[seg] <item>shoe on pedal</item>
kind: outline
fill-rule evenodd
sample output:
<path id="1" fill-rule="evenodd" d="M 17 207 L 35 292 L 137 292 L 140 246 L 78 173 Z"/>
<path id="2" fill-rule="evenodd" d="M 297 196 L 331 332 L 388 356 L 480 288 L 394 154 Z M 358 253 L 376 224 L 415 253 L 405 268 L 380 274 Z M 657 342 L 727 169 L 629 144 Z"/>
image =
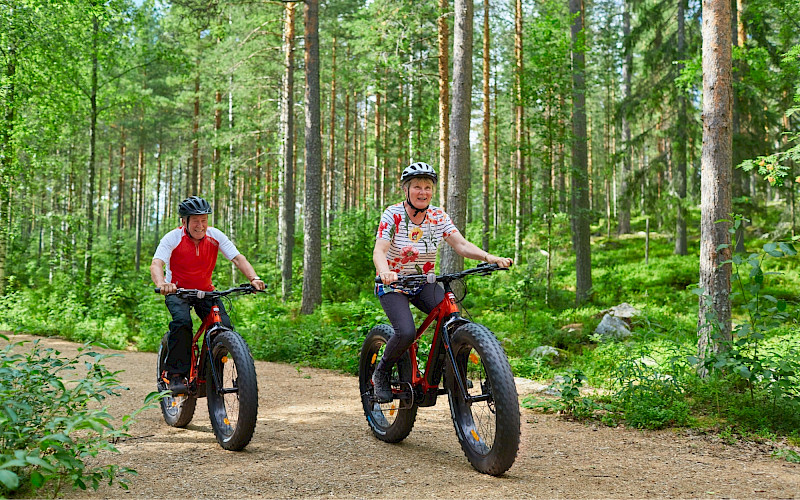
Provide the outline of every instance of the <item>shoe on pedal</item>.
<path id="1" fill-rule="evenodd" d="M 389 375 L 387 371 L 376 369 L 372 375 L 372 380 L 374 387 L 374 392 L 375 400 L 379 403 L 388 403 L 392 401 L 393 397 Z"/>
<path id="2" fill-rule="evenodd" d="M 188 383 L 185 376 L 181 374 L 172 374 L 169 378 L 169 389 L 174 396 L 180 395 L 188 393 Z"/>

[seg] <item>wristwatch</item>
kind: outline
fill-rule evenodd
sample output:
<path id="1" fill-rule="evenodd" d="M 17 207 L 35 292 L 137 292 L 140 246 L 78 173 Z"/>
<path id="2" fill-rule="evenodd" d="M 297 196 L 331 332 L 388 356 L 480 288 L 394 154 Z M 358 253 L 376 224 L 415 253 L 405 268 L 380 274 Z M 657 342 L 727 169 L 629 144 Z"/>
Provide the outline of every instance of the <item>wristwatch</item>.
<path id="1" fill-rule="evenodd" d="M 253 277 L 250 281 L 251 282 L 256 280 L 260 280 L 261 278 L 257 275 Z"/>

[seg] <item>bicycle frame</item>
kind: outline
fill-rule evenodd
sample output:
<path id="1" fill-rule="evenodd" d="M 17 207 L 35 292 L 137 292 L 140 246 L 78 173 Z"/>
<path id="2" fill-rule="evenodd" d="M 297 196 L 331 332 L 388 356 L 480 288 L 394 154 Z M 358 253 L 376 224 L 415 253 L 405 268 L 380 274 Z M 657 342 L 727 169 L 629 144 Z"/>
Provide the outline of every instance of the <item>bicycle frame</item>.
<path id="1" fill-rule="evenodd" d="M 408 349 L 412 368 L 412 375 L 411 386 L 421 388 L 424 395 L 423 401 L 419 402 L 419 406 L 432 406 L 435 402 L 437 396 L 447 390 L 439 388 L 439 383 L 446 358 L 442 352 L 442 347 L 449 358 L 452 367 L 456 366 L 455 356 L 452 352 L 449 330 L 451 326 L 464 323 L 468 321 L 462 318 L 455 295 L 450 288 L 449 282 L 445 282 L 445 297 L 428 315 L 418 329 L 414 341 Z M 436 319 L 436 325 L 434 335 L 425 368 L 424 376 L 420 371 L 417 359 L 418 348 L 418 340 Z M 453 373 L 462 396 L 469 402 L 485 400 L 491 396 L 470 396 L 466 384 L 458 370 L 453 369 Z"/>
<path id="2" fill-rule="evenodd" d="M 198 368 L 204 365 L 210 349 L 211 330 L 216 326 L 221 323 L 221 318 L 218 305 L 214 305 L 209 313 L 204 319 L 202 325 L 199 327 L 192 340 L 191 363 L 189 378 L 189 382 L 196 381 L 198 387 L 206 382 Z M 214 379 L 219 381 L 216 369 L 212 364 L 211 368 Z M 198 345 L 198 341 L 203 334 L 205 334 L 202 350 Z M 215 384 L 219 388 L 221 384 Z"/>

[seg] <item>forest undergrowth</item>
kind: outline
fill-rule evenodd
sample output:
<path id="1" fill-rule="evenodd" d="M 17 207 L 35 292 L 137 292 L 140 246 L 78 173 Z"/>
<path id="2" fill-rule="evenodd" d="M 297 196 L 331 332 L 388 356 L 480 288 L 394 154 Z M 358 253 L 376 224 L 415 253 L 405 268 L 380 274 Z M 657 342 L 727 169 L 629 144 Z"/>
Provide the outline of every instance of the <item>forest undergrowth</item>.
<path id="1" fill-rule="evenodd" d="M 574 266 L 567 217 L 555 216 L 548 235 L 546 226 L 532 227 L 525 236 L 520 261 L 508 272 L 470 279 L 462 308 L 475 320 L 488 326 L 503 342 L 516 376 L 552 383 L 549 394 L 526 398 L 522 405 L 542 411 L 556 411 L 568 417 L 641 428 L 687 427 L 718 434 L 728 439 L 778 440 L 788 445 L 779 453 L 788 460 L 800 460 L 793 446 L 800 444 L 800 396 L 797 375 L 800 369 L 796 291 L 800 285 L 799 265 L 789 235 L 777 240 L 764 229 L 779 222 L 766 220 L 746 226 L 746 252 L 734 256 L 733 337 L 723 352 L 706 357 L 707 377 L 698 377 L 697 341 L 698 319 L 698 236 L 694 234 L 687 256 L 673 255 L 674 242 L 659 230 L 659 220 L 652 220 L 648 238 L 645 218 L 635 219 L 632 234 L 607 237 L 603 219 L 593 228 L 592 257 L 593 286 L 590 304 L 574 308 Z M 310 315 L 300 315 L 300 261 L 295 259 L 294 300 L 281 301 L 278 267 L 268 260 L 274 249 L 240 246 L 274 293 L 227 304 L 232 320 L 248 342 L 256 359 L 314 366 L 356 374 L 359 347 L 370 327 L 387 320 L 371 291 L 374 213 L 353 213 L 336 222 L 323 271 L 323 305 Z M 132 241 L 105 239 L 98 243 L 95 286 L 86 291 L 70 273 L 55 273 L 51 282 L 43 274 L 47 264 L 33 261 L 18 263 L 0 309 L 0 329 L 63 338 L 80 342 L 97 340 L 111 347 L 155 351 L 170 319 L 161 297 L 153 293 L 146 267 L 137 273 L 117 255 L 128 253 Z M 607 339 L 594 333 L 606 310 L 625 302 L 641 311 L 631 322 L 631 336 L 622 340 Z M 490 245 L 495 255 L 514 255 L 511 227 L 501 227 Z M 219 264 L 214 278 L 219 288 L 230 284 L 230 266 Z M 467 227 L 467 238 L 479 242 L 479 223 Z M 550 247 L 552 269 L 549 281 L 544 248 Z M 550 346 L 545 356 L 536 351 L 539 346 Z"/>

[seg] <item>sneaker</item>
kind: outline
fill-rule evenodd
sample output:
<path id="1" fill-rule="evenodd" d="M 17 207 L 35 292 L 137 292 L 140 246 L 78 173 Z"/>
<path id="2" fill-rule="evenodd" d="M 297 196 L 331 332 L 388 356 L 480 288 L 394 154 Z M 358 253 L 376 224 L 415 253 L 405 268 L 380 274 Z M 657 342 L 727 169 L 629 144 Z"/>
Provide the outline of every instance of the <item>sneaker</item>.
<path id="1" fill-rule="evenodd" d="M 180 374 L 171 374 L 169 380 L 169 389 L 172 393 L 174 395 L 186 394 L 188 391 L 188 383 L 184 375 Z"/>
<path id="2" fill-rule="evenodd" d="M 374 390 L 375 400 L 379 403 L 387 403 L 391 402 L 393 398 L 389 376 L 388 372 L 382 370 L 376 369 L 373 374 L 372 379 Z"/>

